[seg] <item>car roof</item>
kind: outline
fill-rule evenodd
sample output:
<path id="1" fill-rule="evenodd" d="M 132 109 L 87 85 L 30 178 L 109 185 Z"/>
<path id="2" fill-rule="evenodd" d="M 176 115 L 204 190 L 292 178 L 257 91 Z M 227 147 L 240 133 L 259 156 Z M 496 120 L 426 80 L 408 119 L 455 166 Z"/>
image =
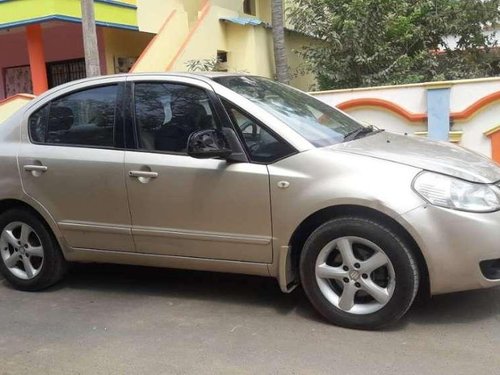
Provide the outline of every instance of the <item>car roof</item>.
<path id="1" fill-rule="evenodd" d="M 143 73 L 127 73 L 108 75 L 104 75 L 96 77 L 86 78 L 69 82 L 69 84 L 82 83 L 87 82 L 98 81 L 101 79 L 105 79 L 110 77 L 121 78 L 125 79 L 131 77 L 151 76 L 166 77 L 181 77 L 192 78 L 201 80 L 206 81 L 210 81 L 216 78 L 221 77 L 244 76 L 249 74 L 241 73 L 217 72 L 145 72 Z M 58 86 L 60 87 L 64 85 Z"/>
<path id="2" fill-rule="evenodd" d="M 219 77 L 239 76 L 248 75 L 241 73 L 213 72 L 145 72 L 143 73 L 126 73 L 100 76 L 75 80 L 55 87 L 47 91 L 30 102 L 23 108 L 27 109 L 37 105 L 40 101 L 58 91 L 63 91 L 68 88 L 82 84 L 90 84 L 94 83 L 99 84 L 100 81 L 105 81 L 111 79 L 115 82 L 118 81 L 133 77 L 166 77 L 178 77 L 194 79 L 208 83 L 213 82 L 213 79 Z"/>

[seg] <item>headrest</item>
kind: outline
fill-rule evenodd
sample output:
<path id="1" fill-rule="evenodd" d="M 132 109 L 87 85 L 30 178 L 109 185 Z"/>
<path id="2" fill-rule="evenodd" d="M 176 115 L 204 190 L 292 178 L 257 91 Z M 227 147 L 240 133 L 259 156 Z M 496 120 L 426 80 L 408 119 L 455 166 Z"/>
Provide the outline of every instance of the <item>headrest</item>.
<path id="1" fill-rule="evenodd" d="M 57 131 L 66 130 L 70 129 L 74 122 L 74 115 L 72 109 L 68 107 L 60 106 L 51 106 L 49 115 L 48 124 L 49 131 Z"/>

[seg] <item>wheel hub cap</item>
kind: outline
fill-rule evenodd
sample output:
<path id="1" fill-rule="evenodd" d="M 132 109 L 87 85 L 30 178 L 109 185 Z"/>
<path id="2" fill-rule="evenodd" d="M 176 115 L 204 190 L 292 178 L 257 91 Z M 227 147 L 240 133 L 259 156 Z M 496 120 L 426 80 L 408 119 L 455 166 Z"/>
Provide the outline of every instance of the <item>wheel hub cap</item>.
<path id="1" fill-rule="evenodd" d="M 7 269 L 15 276 L 21 279 L 26 280 L 32 279 L 38 275 L 42 268 L 44 260 L 44 250 L 42 244 L 38 235 L 32 227 L 25 223 L 19 222 L 12 222 L 4 228 L 0 235 L 0 257 Z"/>
<path id="2" fill-rule="evenodd" d="M 358 271 L 354 270 L 353 270 L 349 272 L 349 276 L 352 280 L 357 281 L 359 280 L 361 275 L 360 274 Z"/>
<path id="3" fill-rule="evenodd" d="M 374 243 L 366 239 L 352 236 L 346 236 L 334 240 L 325 245 L 318 255 L 316 263 L 316 280 L 323 296 L 333 305 L 343 311 L 361 315 L 373 313 L 383 308 L 390 300 L 394 292 L 396 282 L 394 269 L 390 260 L 382 249 Z"/>

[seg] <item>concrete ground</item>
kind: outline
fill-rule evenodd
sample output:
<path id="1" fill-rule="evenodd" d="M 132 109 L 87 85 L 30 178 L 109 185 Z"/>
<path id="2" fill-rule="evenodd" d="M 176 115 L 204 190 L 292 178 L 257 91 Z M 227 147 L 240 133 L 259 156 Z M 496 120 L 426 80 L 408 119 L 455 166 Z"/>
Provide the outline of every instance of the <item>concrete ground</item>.
<path id="1" fill-rule="evenodd" d="M 15 291 L 4 281 L 0 281 L 0 374 L 250 374 L 492 374 L 500 372 L 500 289 L 476 291 L 436 297 L 426 306 L 413 308 L 404 320 L 390 329 L 379 332 L 366 332 L 343 329 L 326 324 L 312 309 L 300 289 L 289 295 L 282 294 L 275 280 L 255 277 L 172 270 L 162 270 L 132 267 L 91 265 L 75 267 L 62 284 L 40 293 L 26 293 Z"/>

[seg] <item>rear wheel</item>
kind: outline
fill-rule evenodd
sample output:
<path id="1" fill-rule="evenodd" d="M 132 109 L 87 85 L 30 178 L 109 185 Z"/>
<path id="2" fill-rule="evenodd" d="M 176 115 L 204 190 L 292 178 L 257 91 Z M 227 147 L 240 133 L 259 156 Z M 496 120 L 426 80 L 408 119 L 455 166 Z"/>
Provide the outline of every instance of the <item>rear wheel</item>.
<path id="1" fill-rule="evenodd" d="M 318 311 L 332 323 L 349 328 L 368 329 L 375 329 L 391 323 L 403 316 L 412 304 L 418 289 L 418 269 L 414 257 L 395 232 L 371 220 L 358 217 L 348 217 L 331 220 L 314 231 L 305 243 L 300 262 L 301 281 L 308 298 Z"/>
<path id="2" fill-rule="evenodd" d="M 26 210 L 20 209 L 12 209 L 0 215 L 0 272 L 16 289 L 32 291 L 47 288 L 61 279 L 66 269 L 66 263 L 57 242 L 47 227 L 37 216 Z"/>

